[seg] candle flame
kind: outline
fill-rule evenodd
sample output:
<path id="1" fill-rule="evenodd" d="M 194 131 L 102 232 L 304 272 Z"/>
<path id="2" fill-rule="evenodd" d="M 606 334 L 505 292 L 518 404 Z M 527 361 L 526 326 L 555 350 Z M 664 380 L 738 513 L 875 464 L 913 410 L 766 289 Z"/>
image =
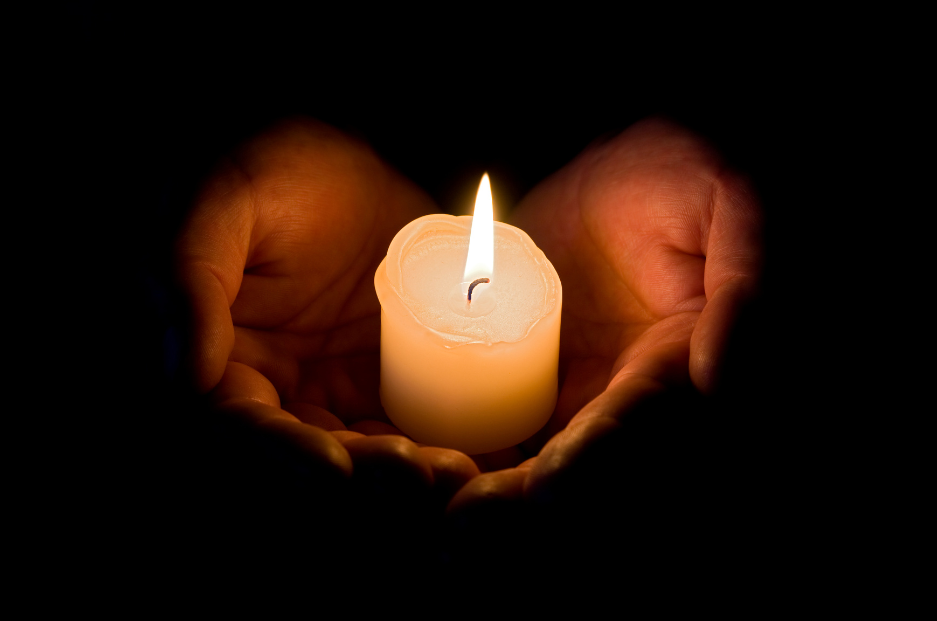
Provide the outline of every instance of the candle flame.
<path id="1" fill-rule="evenodd" d="M 480 278 L 490 278 L 493 274 L 493 211 L 492 198 L 489 178 L 486 172 L 481 180 L 476 199 L 468 252 L 463 279 L 464 282 L 470 282 Z"/>

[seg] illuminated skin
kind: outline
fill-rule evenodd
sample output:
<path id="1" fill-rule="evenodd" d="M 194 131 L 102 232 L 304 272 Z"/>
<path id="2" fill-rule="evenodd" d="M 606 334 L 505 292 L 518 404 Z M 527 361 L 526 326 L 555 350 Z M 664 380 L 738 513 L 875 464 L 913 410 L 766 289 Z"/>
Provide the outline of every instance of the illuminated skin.
<path id="1" fill-rule="evenodd" d="M 542 496 L 559 477 L 602 438 L 614 432 L 639 402 L 668 389 L 692 384 L 707 395 L 717 388 L 729 334 L 743 304 L 755 293 L 763 265 L 762 212 L 747 180 L 727 168 L 715 151 L 695 135 L 671 123 L 653 119 L 638 123 L 613 139 L 591 147 L 528 194 L 513 215 L 512 224 L 526 231 L 552 262 L 564 286 L 560 356 L 564 376 L 557 408 L 538 441 L 547 445 L 518 468 L 483 474 L 470 482 L 449 505 L 453 511 L 496 497 Z"/>
<path id="2" fill-rule="evenodd" d="M 560 356 L 565 372 L 556 413 L 543 431 L 523 446 L 474 460 L 454 450 L 416 445 L 389 424 L 378 399 L 380 307 L 373 288 L 373 274 L 395 233 L 411 219 L 440 211 L 425 193 L 380 161 L 367 146 L 315 121 L 294 121 L 279 126 L 247 144 L 208 181 L 190 216 L 176 247 L 178 275 L 193 310 L 193 343 L 188 365 L 195 383 L 221 413 L 244 420 L 324 476 L 351 477 L 371 469 L 380 469 L 384 481 L 425 487 L 438 497 L 453 499 L 448 508 L 456 512 L 494 497 L 515 498 L 541 493 L 642 400 L 674 386 L 693 384 L 705 394 L 715 390 L 728 336 L 739 308 L 756 288 L 762 263 L 761 212 L 745 180 L 724 167 L 715 151 L 685 129 L 652 119 L 589 149 L 534 189 L 517 208 L 511 223 L 527 232 L 557 268 L 564 290 Z"/>

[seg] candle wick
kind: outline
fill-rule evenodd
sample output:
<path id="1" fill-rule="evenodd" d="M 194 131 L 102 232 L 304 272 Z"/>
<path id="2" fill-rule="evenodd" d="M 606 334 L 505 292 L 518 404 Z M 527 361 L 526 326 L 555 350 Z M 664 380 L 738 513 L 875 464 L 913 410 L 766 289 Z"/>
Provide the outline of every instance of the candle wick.
<path id="1" fill-rule="evenodd" d="M 468 297 L 468 303 L 470 303 L 472 298 L 472 292 L 475 287 L 479 284 L 484 283 L 489 283 L 491 279 L 487 278 L 479 278 L 474 281 L 469 285 L 468 290 L 467 299 Z"/>

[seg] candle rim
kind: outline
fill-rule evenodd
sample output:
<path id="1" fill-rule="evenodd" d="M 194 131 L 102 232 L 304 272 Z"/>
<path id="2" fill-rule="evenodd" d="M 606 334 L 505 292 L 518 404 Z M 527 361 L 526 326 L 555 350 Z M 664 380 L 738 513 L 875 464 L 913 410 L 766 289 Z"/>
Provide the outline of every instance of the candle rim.
<path id="1" fill-rule="evenodd" d="M 424 227 L 431 225 L 439 229 L 447 229 L 454 233 L 471 231 L 473 216 L 455 216 L 448 214 L 429 214 L 413 220 L 400 230 L 389 245 L 387 254 L 376 272 L 375 284 L 380 304 L 389 303 L 387 292 L 381 290 L 380 276 L 384 277 L 386 284 L 396 296 L 399 303 L 414 320 L 444 341 L 447 348 L 473 344 L 490 345 L 501 343 L 516 343 L 526 339 L 541 321 L 562 307 L 562 283 L 553 265 L 525 231 L 505 223 L 494 221 L 492 227 L 503 234 L 514 235 L 535 264 L 539 266 L 539 274 L 544 283 L 544 303 L 540 316 L 529 325 L 525 333 L 517 339 L 491 342 L 478 340 L 467 336 L 440 331 L 426 324 L 415 314 L 406 301 L 409 297 L 402 285 L 403 273 L 401 265 L 407 252 L 426 233 L 431 232 Z M 390 257 L 396 257 L 396 261 L 390 261 Z"/>

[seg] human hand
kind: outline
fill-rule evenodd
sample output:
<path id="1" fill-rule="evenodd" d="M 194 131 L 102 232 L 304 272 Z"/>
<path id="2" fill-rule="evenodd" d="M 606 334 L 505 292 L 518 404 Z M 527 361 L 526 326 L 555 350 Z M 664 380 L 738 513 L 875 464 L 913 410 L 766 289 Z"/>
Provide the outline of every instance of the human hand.
<path id="1" fill-rule="evenodd" d="M 251 435 L 275 446 L 275 451 L 316 476 L 340 479 L 372 475 L 391 486 L 429 488 L 445 501 L 479 471 L 470 458 L 454 450 L 418 446 L 389 424 L 378 397 L 380 310 L 372 278 L 396 231 L 416 217 L 438 211 L 426 194 L 381 161 L 368 147 L 323 124 L 306 119 L 284 123 L 253 140 L 222 165 L 205 186 L 175 247 L 178 277 L 192 310 L 191 351 L 186 365 L 198 391 L 209 393 L 212 405 L 228 422 L 241 421 Z"/>
<path id="2" fill-rule="evenodd" d="M 567 166 L 537 186 L 520 204 L 511 223 L 525 230 L 556 267 L 564 289 L 560 355 L 560 393 L 554 416 L 535 438 L 526 443 L 533 457 L 516 466 L 477 476 L 453 498 L 449 511 L 459 514 L 495 500 L 510 502 L 552 496 L 560 481 L 574 475 L 577 465 L 591 452 L 608 449 L 624 418 L 657 396 L 692 386 L 706 395 L 717 391 L 729 336 L 741 310 L 758 286 L 763 258 L 762 217 L 758 201 L 745 179 L 725 166 L 718 154 L 699 137 L 669 122 L 653 118 L 637 124 L 610 140 L 591 146 Z"/>

